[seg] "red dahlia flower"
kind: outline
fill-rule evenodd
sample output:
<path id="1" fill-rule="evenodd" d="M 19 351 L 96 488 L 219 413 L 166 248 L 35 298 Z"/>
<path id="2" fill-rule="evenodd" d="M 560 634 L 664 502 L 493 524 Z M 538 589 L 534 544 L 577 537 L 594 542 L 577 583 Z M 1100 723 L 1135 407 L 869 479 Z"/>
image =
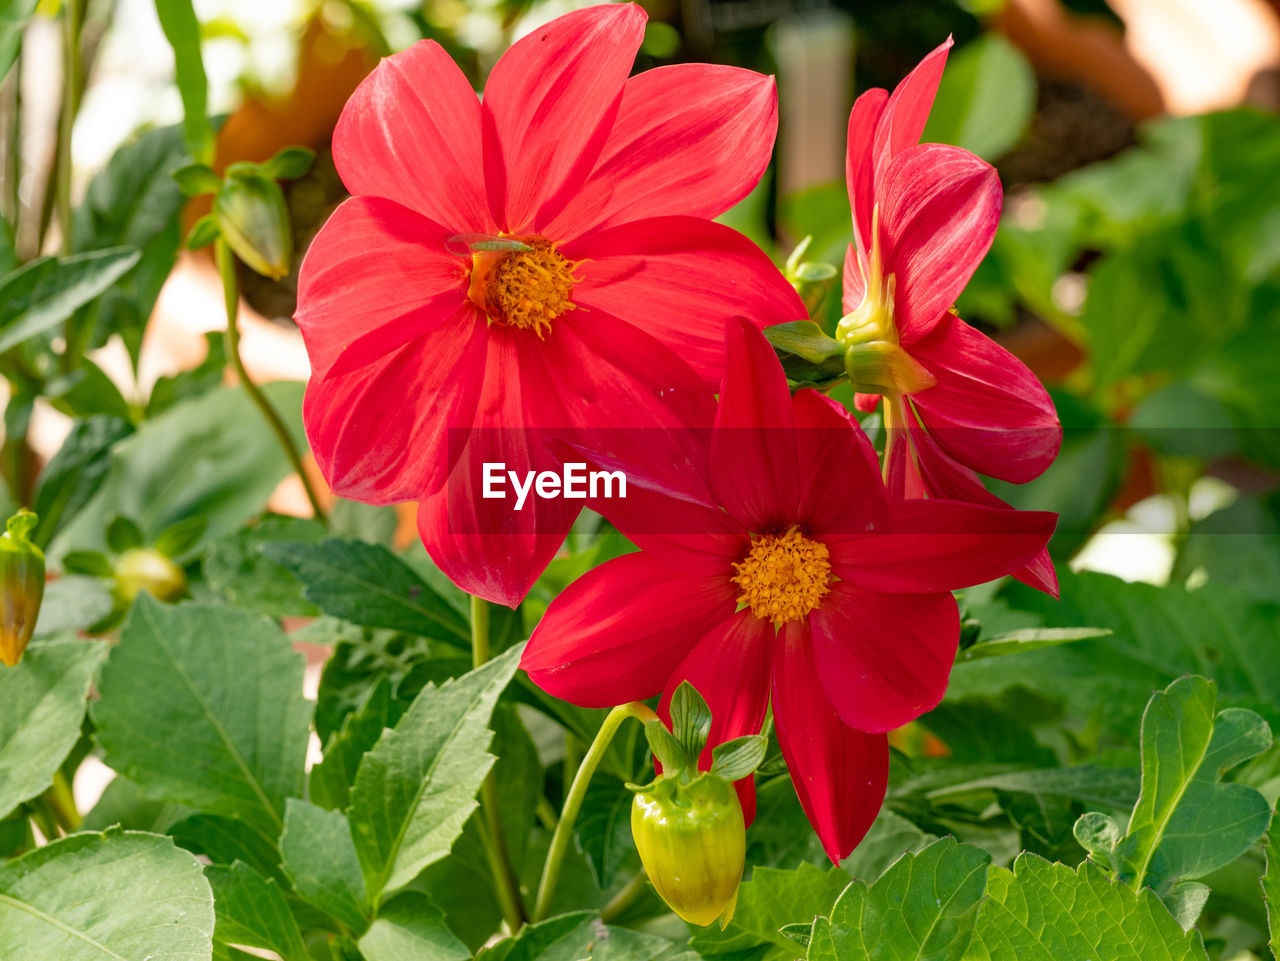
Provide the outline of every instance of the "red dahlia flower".
<path id="1" fill-rule="evenodd" d="M 760 730 L 770 701 L 778 736 L 802 805 L 833 861 L 847 855 L 863 836 L 881 806 L 887 782 L 888 752 L 886 733 L 936 706 L 945 691 L 960 636 L 957 606 L 950 590 L 1016 571 L 1043 548 L 1052 532 L 1055 515 L 988 508 L 941 500 L 894 501 L 884 490 L 875 453 L 854 419 L 832 400 L 808 388 L 790 396 L 783 371 L 763 335 L 744 323 L 730 328 L 726 371 L 710 441 L 714 508 L 638 489 L 598 507 L 641 548 L 584 574 L 552 602 L 523 654 L 522 667 L 549 694 L 586 706 L 603 706 L 662 694 L 662 711 L 680 683 L 687 680 L 705 697 L 712 711 L 711 745 Z"/>
<path id="2" fill-rule="evenodd" d="M 768 164 L 776 129 L 776 95 L 772 79 L 749 71 L 690 63 L 627 76 L 644 32 L 645 14 L 637 5 L 598 6 L 562 16 L 513 45 L 493 67 L 482 102 L 441 46 L 428 40 L 383 61 L 352 95 L 334 134 L 334 160 L 351 194 L 316 237 L 301 268 L 297 316 L 314 370 L 303 406 L 308 438 L 329 484 L 342 496 L 378 503 L 419 498 L 419 528 L 428 551 L 447 574 L 467 591 L 506 604 L 517 604 L 558 547 L 579 509 L 534 498 L 513 521 L 508 502 L 445 495 L 445 481 L 456 464 L 468 484 L 484 462 L 503 462 L 513 470 L 555 468 L 539 429 L 684 425 L 708 418 L 726 317 L 799 317 L 803 306 L 769 259 L 743 236 L 710 220 L 749 192 Z"/>
<path id="3" fill-rule="evenodd" d="M 950 39 L 925 58 L 890 94 L 882 89 L 867 90 L 854 104 L 848 131 L 847 182 L 853 212 L 855 244 L 849 248 L 844 267 L 844 317 L 836 336 L 849 350 L 845 358 L 861 409 L 869 411 L 885 396 L 884 421 L 890 435 L 887 472 L 890 488 L 899 498 L 944 497 L 997 506 L 1008 506 L 985 489 L 977 473 L 1020 484 L 1040 475 L 1055 459 L 1061 442 L 1061 428 L 1051 398 L 1031 371 L 1014 356 L 954 315 L 950 308 L 994 240 L 1003 196 L 995 169 L 966 150 L 939 144 L 917 144 L 929 115 L 951 43 Z M 1033 585 L 1056 594 L 1056 577 L 1046 552 L 1017 576 Z"/>

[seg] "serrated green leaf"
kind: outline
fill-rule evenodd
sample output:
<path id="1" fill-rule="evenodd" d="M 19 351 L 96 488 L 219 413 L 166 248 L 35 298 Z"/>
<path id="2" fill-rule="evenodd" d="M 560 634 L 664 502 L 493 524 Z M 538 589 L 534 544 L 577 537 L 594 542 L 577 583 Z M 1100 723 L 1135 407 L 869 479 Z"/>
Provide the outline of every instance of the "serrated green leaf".
<path id="1" fill-rule="evenodd" d="M 0 957 L 8 959 L 57 959 L 66 961 L 210 961 L 214 923 L 213 895 L 196 859 L 164 837 L 142 833 L 109 831 L 105 834 L 82 833 L 58 840 L 0 867 Z"/>
<path id="2" fill-rule="evenodd" d="M 366 961 L 462 961 L 471 957 L 471 952 L 447 927 L 443 914 L 423 893 L 407 892 L 384 904 L 367 932 L 359 939 L 358 946 Z"/>
<path id="3" fill-rule="evenodd" d="M 174 838 L 175 842 L 193 853 L 205 856 L 214 864 L 229 865 L 241 860 L 263 876 L 282 882 L 287 880 L 281 870 L 280 857 L 275 836 L 240 819 L 203 814 L 193 814 L 171 823 L 164 832 Z M 167 805 L 170 812 L 181 812 L 188 809 Z"/>
<path id="4" fill-rule="evenodd" d="M 345 717 L 341 728 L 324 747 L 322 760 L 313 766 L 309 775 L 310 798 L 314 803 L 328 810 L 345 811 L 350 801 L 350 790 L 364 754 L 373 748 L 385 729 L 393 727 L 400 715 L 394 703 L 389 682 L 384 678 L 375 685 L 363 706 Z"/>
<path id="5" fill-rule="evenodd" d="M 139 783 L 148 796 L 185 804 L 208 813 L 240 818 L 275 837 L 280 831 L 286 798 L 300 796 L 312 705 L 302 697 L 303 662 L 274 622 L 227 607 L 191 604 L 170 607 L 140 595 L 103 670 L 93 715 L 108 763 Z"/>
<path id="6" fill-rule="evenodd" d="M 361 763 L 352 792 L 349 821 L 370 898 L 376 902 L 387 891 L 396 890 L 411 881 L 426 866 L 446 856 L 477 803 L 475 797 L 494 759 L 486 752 L 493 735 L 487 726 L 498 698 L 514 674 L 523 645 L 518 645 L 463 677 L 424 689 L 393 731 L 387 731 Z"/>
<path id="7" fill-rule="evenodd" d="M 594 961 L 696 961 L 696 956 L 680 945 L 661 937 L 624 928 L 607 926 L 592 912 L 575 912 L 525 926 L 517 936 L 504 939 L 476 954 L 476 961 L 579 961 L 588 957 Z"/>
<path id="8" fill-rule="evenodd" d="M 262 552 L 267 558 L 291 571 L 305 585 L 306 598 L 327 614 L 367 626 L 393 629 L 456 642 L 470 640 L 466 621 L 412 570 L 387 549 L 359 541 L 330 538 L 319 544 L 276 543 L 263 545 Z"/>
<path id="9" fill-rule="evenodd" d="M 1195 925 L 1207 902 L 1211 892 L 1208 885 L 1193 881 L 1183 881 L 1174 885 L 1172 891 L 1163 899 L 1166 906 L 1184 931 L 1190 931 Z"/>
<path id="10" fill-rule="evenodd" d="M 989 961 L 1062 961 L 1066 959 L 1094 959 L 1110 961 L 1208 961 L 1198 934 L 1185 932 L 1151 890 L 1136 891 L 1125 885 L 1108 880 L 1100 869 L 1087 861 L 1074 871 L 1063 864 L 1054 864 L 1027 853 L 1017 858 L 1012 871 L 993 867 L 988 878 L 987 896 L 980 907 L 972 945 L 966 959 Z"/>
<path id="11" fill-rule="evenodd" d="M 369 924 L 363 879 L 347 819 L 338 811 L 326 811 L 301 799 L 291 798 L 287 803 L 284 831 L 279 841 L 284 871 L 300 897 L 357 933 L 364 931 Z"/>
<path id="12" fill-rule="evenodd" d="M 1199 877 L 1240 857 L 1266 830 L 1271 816 L 1270 805 L 1255 789 L 1239 784 L 1216 784 L 1220 773 L 1267 748 L 1272 740 L 1265 721 L 1253 712 L 1238 709 L 1227 713 L 1226 722 L 1218 729 L 1215 719 L 1216 685 L 1202 677 L 1188 675 L 1152 696 L 1142 723 L 1142 789 L 1117 854 L 1121 879 L 1140 887 L 1149 885 L 1165 896 L 1178 879 Z"/>
<path id="13" fill-rule="evenodd" d="M 43 792 L 52 782 L 53 776 L 79 738 L 93 676 L 107 652 L 107 645 L 97 642 L 70 641 L 32 644 L 16 667 L 0 669 L 0 774 L 0 818 L 9 813 L 17 805 Z"/>
<path id="14" fill-rule="evenodd" d="M 303 585 L 290 571 L 263 556 L 260 550 L 262 544 L 283 541 L 317 543 L 325 537 L 325 527 L 312 519 L 267 515 L 248 527 L 240 529 L 212 543 L 203 559 L 202 568 L 206 580 L 213 589 L 236 606 L 277 617 L 292 616 L 315 616 L 319 609 L 303 598 Z"/>
<path id="15" fill-rule="evenodd" d="M 213 891 L 216 911 L 215 939 L 224 944 L 263 948 L 276 952 L 285 961 L 311 961 L 297 924 L 279 887 L 273 880 L 264 877 L 242 861 L 237 861 L 230 865 L 211 865 L 203 869 Z"/>
<path id="16" fill-rule="evenodd" d="M 107 249 L 35 261 L 0 280 L 0 354 L 35 336 L 45 333 L 64 321 L 79 308 L 100 295 L 139 261 L 140 252 L 134 247 L 116 247 Z"/>
<path id="17" fill-rule="evenodd" d="M 916 854 L 903 856 L 870 887 L 856 880 L 839 896 L 830 913 L 830 935 L 839 961 L 959 961 L 966 948 L 983 894 L 991 855 L 975 847 L 959 844 L 950 837 L 937 840 Z"/>

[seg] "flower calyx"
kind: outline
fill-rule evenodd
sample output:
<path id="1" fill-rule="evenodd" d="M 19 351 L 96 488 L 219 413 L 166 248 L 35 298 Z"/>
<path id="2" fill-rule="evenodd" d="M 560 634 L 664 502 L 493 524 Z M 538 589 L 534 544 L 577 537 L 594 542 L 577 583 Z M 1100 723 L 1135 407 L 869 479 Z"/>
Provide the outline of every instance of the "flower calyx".
<path id="1" fill-rule="evenodd" d="M 43 551 L 29 538 L 38 521 L 37 515 L 23 508 L 7 520 L 5 533 L 0 534 L 0 585 L 3 607 L 0 611 L 0 661 L 10 667 L 16 666 L 22 657 L 34 632 L 43 596 L 45 581 L 45 563 Z"/>

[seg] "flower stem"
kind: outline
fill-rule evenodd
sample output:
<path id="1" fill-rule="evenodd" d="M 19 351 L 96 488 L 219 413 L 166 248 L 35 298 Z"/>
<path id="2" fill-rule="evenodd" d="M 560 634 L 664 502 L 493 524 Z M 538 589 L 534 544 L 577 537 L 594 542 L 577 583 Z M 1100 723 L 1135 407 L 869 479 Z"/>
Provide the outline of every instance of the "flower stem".
<path id="1" fill-rule="evenodd" d="M 59 121 L 58 154 L 56 175 L 57 205 L 63 253 L 71 253 L 73 207 L 71 203 L 72 169 L 71 156 L 72 134 L 77 107 L 77 94 L 79 62 L 80 6 L 79 0 L 67 0 L 63 9 L 64 32 L 64 68 L 61 111 Z"/>
<path id="2" fill-rule="evenodd" d="M 563 810 L 554 832 L 539 885 L 533 916 L 534 922 L 543 919 L 547 915 L 572 833 L 573 825 L 583 802 L 588 785 L 618 728 L 629 717 L 645 722 L 657 718 L 652 710 L 638 701 L 612 708 L 587 751 L 566 795 Z"/>
<path id="3" fill-rule="evenodd" d="M 227 319 L 225 338 L 226 350 L 243 387 L 270 427 L 294 470 L 300 479 L 317 520 L 327 525 L 328 519 L 305 469 L 300 455 L 283 421 L 261 389 L 250 379 L 240 354 L 240 337 L 237 320 L 239 296 L 232 253 L 226 241 L 220 237 L 215 243 L 215 256 L 223 286 Z"/>
<path id="4" fill-rule="evenodd" d="M 482 829 L 480 833 L 490 869 L 495 881 L 495 891 L 504 917 L 513 935 L 526 923 L 527 914 L 505 840 L 499 813 L 499 803 L 495 775 L 491 768 L 481 788 Z M 473 667 L 477 668 L 490 659 L 490 609 L 487 601 L 475 596 L 471 596 L 471 611 Z"/>

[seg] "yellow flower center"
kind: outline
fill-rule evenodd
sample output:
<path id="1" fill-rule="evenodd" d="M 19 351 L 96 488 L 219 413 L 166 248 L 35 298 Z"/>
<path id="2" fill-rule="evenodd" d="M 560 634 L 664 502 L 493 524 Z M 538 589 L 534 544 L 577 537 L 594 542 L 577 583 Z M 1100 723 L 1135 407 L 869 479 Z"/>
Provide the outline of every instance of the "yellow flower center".
<path id="1" fill-rule="evenodd" d="M 488 315 L 491 321 L 520 329 L 532 329 L 539 338 L 545 338 L 554 320 L 575 307 L 571 299 L 573 289 L 579 279 L 575 274 L 579 262 L 565 260 L 552 242 L 539 238 L 505 238 L 490 245 L 499 249 L 473 249 L 469 298 Z"/>
<path id="2" fill-rule="evenodd" d="M 828 546 L 805 535 L 793 525 L 781 534 L 764 534 L 754 537 L 746 557 L 733 565 L 736 573 L 731 580 L 741 588 L 738 603 L 749 607 L 758 619 L 771 621 L 776 625 L 800 620 L 817 607 L 830 590 L 831 570 Z"/>

